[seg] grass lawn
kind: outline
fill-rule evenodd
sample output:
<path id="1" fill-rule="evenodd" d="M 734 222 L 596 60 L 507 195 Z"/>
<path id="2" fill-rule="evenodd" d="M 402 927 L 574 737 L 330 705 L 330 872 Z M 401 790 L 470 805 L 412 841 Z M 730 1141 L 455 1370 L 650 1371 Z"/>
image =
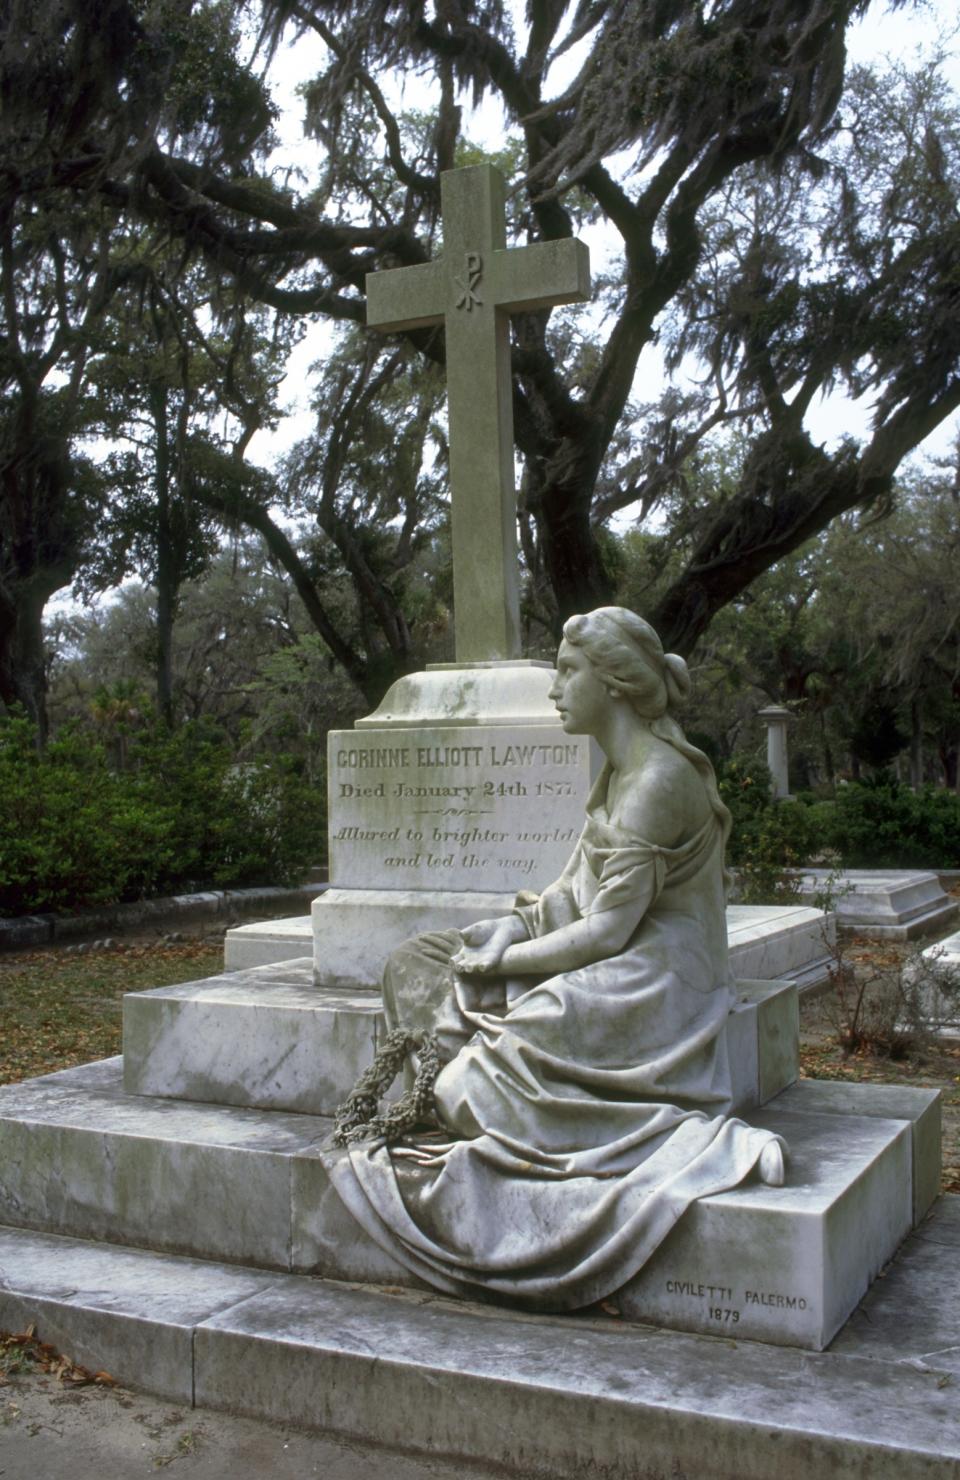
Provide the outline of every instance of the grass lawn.
<path id="1" fill-rule="evenodd" d="M 0 956 L 0 1085 L 118 1054 L 121 1046 L 121 1002 L 124 993 L 207 977 L 222 971 L 223 941 L 219 939 L 156 943 L 123 943 L 116 949 L 92 949 L 81 954 L 58 949 Z"/>

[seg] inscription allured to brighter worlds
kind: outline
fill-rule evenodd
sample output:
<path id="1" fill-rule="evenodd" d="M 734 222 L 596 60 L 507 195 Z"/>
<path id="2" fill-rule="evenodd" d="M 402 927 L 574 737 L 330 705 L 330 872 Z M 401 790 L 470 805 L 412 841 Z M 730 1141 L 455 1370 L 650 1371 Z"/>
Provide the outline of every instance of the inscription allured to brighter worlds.
<path id="1" fill-rule="evenodd" d="M 430 885 L 444 873 L 446 887 L 475 890 L 543 887 L 558 876 L 578 838 L 591 781 L 589 750 L 585 742 L 557 736 L 556 727 L 503 727 L 481 737 L 447 728 L 414 737 L 336 735 L 331 737 L 329 789 L 332 878 L 354 887 L 371 887 L 379 872 L 395 888 Z"/>

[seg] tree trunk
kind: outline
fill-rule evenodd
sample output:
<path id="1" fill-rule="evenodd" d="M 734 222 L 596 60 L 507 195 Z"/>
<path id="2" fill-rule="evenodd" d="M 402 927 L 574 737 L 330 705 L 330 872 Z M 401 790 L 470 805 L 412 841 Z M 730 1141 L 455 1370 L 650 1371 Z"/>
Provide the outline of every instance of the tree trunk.
<path id="1" fill-rule="evenodd" d="M 826 724 L 826 711 L 821 708 L 820 715 L 821 740 L 825 775 L 825 779 L 831 788 L 835 788 L 835 767 Z"/>
<path id="2" fill-rule="evenodd" d="M 910 785 L 915 792 L 922 786 L 924 777 L 922 708 L 919 698 L 915 697 L 911 702 L 910 709 L 911 732 L 910 747 Z"/>
<path id="3" fill-rule="evenodd" d="M 158 712 L 165 725 L 172 730 L 174 723 L 172 652 L 173 630 L 179 585 L 170 510 L 170 478 L 166 389 L 159 385 L 151 389 L 151 405 L 155 435 L 155 488 L 157 508 L 157 560 L 155 577 L 157 597 L 156 622 L 156 685 Z"/>
<path id="4" fill-rule="evenodd" d="M 6 600 L 0 607 L 0 699 L 7 708 L 19 703 L 37 726 L 38 744 L 42 749 L 48 737 L 48 724 L 46 703 L 47 681 L 42 619 L 48 593 L 33 581 L 22 587 L 14 604 Z"/>
<path id="5" fill-rule="evenodd" d="M 40 746 L 46 743 L 48 728 L 46 704 L 47 682 L 42 622 L 44 609 L 51 596 L 71 583 L 76 572 L 86 523 L 84 510 L 71 489 L 69 451 L 63 438 L 40 430 L 28 407 L 15 416 L 8 428 L 8 454 L 0 475 L 0 700 L 8 707 L 20 703 L 37 725 Z"/>

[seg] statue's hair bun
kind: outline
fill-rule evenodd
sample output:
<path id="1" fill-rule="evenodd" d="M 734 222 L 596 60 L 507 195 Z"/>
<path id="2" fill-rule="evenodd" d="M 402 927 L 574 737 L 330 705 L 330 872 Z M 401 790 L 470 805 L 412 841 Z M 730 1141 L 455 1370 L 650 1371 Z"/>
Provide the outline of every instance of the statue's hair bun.
<path id="1" fill-rule="evenodd" d="M 688 667 L 685 661 L 679 654 L 665 652 L 663 660 L 664 664 L 663 675 L 667 686 L 668 706 L 671 709 L 684 703 L 690 693 L 692 682 Z"/>

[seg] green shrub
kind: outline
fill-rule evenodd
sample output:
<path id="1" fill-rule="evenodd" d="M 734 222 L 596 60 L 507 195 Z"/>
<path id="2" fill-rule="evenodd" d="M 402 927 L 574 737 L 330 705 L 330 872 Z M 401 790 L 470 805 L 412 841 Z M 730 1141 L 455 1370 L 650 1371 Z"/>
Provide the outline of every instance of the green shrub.
<path id="1" fill-rule="evenodd" d="M 846 868 L 960 868 L 960 795 L 926 785 L 915 793 L 886 775 L 876 782 L 850 784 L 839 788 L 834 804 L 819 803 L 815 810 L 830 847 L 836 850 Z"/>
<path id="2" fill-rule="evenodd" d="M 790 901 L 799 897 L 799 881 L 793 871 L 810 861 L 818 846 L 817 832 L 810 808 L 797 801 L 772 801 L 769 771 L 763 763 L 734 758 L 725 765 L 719 779 L 720 794 L 732 813 L 733 823 L 727 860 L 736 870 L 740 879 L 739 897 L 743 903 L 757 904 Z"/>
<path id="3" fill-rule="evenodd" d="M 294 882 L 322 855 L 325 843 L 325 797 L 301 778 L 285 756 L 238 768 L 227 745 L 201 724 L 190 724 L 171 734 L 156 726 L 130 738 L 122 771 L 112 765 L 102 744 L 78 727 L 65 727 L 41 755 L 36 748 L 34 728 L 21 715 L 0 718 L 0 914 L 11 915 L 128 900 L 190 889 Z"/>

